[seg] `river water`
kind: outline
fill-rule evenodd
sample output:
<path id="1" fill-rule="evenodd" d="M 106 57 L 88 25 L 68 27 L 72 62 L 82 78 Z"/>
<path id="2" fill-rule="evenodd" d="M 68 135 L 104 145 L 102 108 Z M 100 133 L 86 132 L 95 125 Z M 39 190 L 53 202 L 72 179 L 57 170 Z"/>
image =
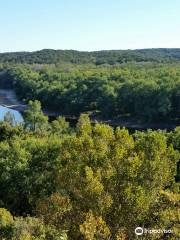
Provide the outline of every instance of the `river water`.
<path id="1" fill-rule="evenodd" d="M 24 110 L 26 106 L 22 102 L 18 101 L 18 100 L 15 93 L 12 89 L 0 89 L 0 121 L 3 121 L 4 119 L 5 114 L 8 112 L 12 113 L 14 117 L 14 122 L 15 124 L 23 122 L 23 118 L 21 114 Z M 124 120 L 120 119 L 122 120 L 113 120 L 103 121 L 99 120 L 100 122 L 108 124 L 113 127 L 119 127 L 117 126 L 125 127 L 131 131 L 139 130 L 154 129 L 152 130 L 162 129 L 167 130 L 169 131 L 174 129 L 180 123 L 147 123 L 141 124 L 128 120 Z M 75 126 L 77 122 L 77 118 L 69 117 L 66 116 L 66 120 L 74 127 Z M 48 111 L 44 111 L 45 114 L 49 116 L 49 120 L 51 121 L 55 119 L 58 115 L 56 113 L 52 113 Z M 92 120 L 92 123 L 96 122 L 97 119 L 93 119 L 95 120 Z"/>
<path id="2" fill-rule="evenodd" d="M 14 124 L 18 124 L 23 122 L 23 118 L 21 114 L 19 114 L 21 113 L 15 110 L 13 110 L 9 108 L 4 107 L 0 105 L 0 121 L 3 121 L 4 120 L 4 116 L 5 116 L 7 112 L 9 112 L 13 115 L 14 121 L 13 120 Z"/>
<path id="3" fill-rule="evenodd" d="M 13 108 L 13 106 L 18 106 L 22 104 L 17 100 L 17 98 L 15 92 L 11 89 L 0 89 L 0 121 L 2 121 L 4 120 L 4 116 L 9 112 L 12 114 L 13 118 L 13 123 L 16 124 L 21 123 L 23 122 L 23 118 L 20 112 L 11 108 Z"/>

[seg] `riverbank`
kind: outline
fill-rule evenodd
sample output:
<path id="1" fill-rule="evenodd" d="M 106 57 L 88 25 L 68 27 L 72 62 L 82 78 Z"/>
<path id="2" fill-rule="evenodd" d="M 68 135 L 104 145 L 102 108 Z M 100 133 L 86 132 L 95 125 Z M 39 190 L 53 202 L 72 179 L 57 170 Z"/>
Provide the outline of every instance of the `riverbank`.
<path id="1" fill-rule="evenodd" d="M 165 130 L 170 131 L 174 129 L 178 126 L 180 125 L 180 122 L 156 122 L 148 123 L 150 122 L 139 123 L 136 119 L 130 118 L 126 118 L 110 119 L 106 120 L 97 116 L 91 116 L 91 113 L 90 115 L 90 119 L 92 124 L 98 123 L 107 124 L 113 127 L 124 127 L 132 131 L 133 132 L 136 130 L 141 130 L 141 131 L 149 129 L 156 130 L 160 129 L 161 130 Z M 65 117 L 66 121 L 71 122 L 69 123 L 73 126 L 75 126 L 79 118 L 80 117 L 74 116 L 67 116 L 61 115 Z M 45 111 L 43 112 L 48 115 L 51 122 L 52 121 L 54 120 L 60 115 L 62 114 L 53 115 L 53 112 Z M 50 113 L 50 115 L 49 115 L 46 113 Z"/>
<path id="2" fill-rule="evenodd" d="M 157 129 L 166 130 L 173 130 L 176 126 L 180 125 L 179 123 L 166 123 L 162 122 L 156 123 L 138 123 L 136 120 L 132 119 L 107 119 L 109 120 L 102 119 L 96 116 L 92 116 L 91 119 L 92 124 L 94 124 L 98 122 L 102 123 L 107 124 L 113 127 L 125 127 L 133 131 L 138 130 L 144 130 L 148 129 L 159 130 Z M 0 105 L 4 107 L 12 109 L 20 112 L 22 114 L 27 107 L 27 105 L 22 102 L 18 100 L 14 90 L 10 89 L 0 89 Z M 52 119 L 53 120 L 61 114 L 57 112 L 44 109 L 43 111 L 45 115 L 49 116 L 51 122 Z M 78 118 L 79 117 L 71 116 L 64 116 L 68 122 L 69 122 L 73 125 L 77 124 Z"/>
<path id="3" fill-rule="evenodd" d="M 175 129 L 180 123 L 165 122 L 160 122 L 156 123 L 156 122 L 149 123 L 149 122 L 140 123 L 139 124 L 137 120 L 129 118 L 130 119 L 125 119 L 121 118 L 123 119 L 104 120 L 98 119 L 92 119 L 93 122 L 97 122 L 96 121 L 106 124 L 107 124 L 114 127 L 124 127 L 133 130 L 145 130 L 149 129 L 156 130 L 160 129 L 163 130 L 170 130 L 168 131 Z"/>
<path id="4" fill-rule="evenodd" d="M 26 105 L 22 103 L 22 102 L 18 100 L 16 95 L 14 91 L 15 90 L 7 89 L 0 89 L 0 105 L 6 107 L 6 108 L 10 108 L 14 110 L 22 112 L 26 109 Z"/>

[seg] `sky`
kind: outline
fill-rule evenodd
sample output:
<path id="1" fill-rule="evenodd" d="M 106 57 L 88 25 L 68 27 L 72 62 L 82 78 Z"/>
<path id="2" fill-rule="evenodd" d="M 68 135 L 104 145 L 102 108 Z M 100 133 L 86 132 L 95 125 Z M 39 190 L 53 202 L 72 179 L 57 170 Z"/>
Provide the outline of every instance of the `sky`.
<path id="1" fill-rule="evenodd" d="M 180 0 L 0 0 L 0 52 L 21 51 L 32 51 L 44 49 L 72 49 L 86 51 L 114 49 L 128 49 L 151 48 L 180 48 Z"/>

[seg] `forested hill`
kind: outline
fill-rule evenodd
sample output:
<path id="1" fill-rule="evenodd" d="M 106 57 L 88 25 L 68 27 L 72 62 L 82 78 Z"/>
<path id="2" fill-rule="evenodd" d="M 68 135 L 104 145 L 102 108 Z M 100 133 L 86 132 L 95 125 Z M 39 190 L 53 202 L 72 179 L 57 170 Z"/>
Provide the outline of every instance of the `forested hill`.
<path id="1" fill-rule="evenodd" d="M 26 63 L 31 64 L 35 63 L 42 64 L 71 63 L 81 63 L 79 64 L 88 63 L 93 63 L 98 65 L 103 64 L 110 64 L 112 65 L 120 63 L 135 62 L 139 63 L 148 62 L 178 62 L 180 61 L 180 49 L 158 48 L 160 49 L 150 49 L 128 50 L 107 50 L 101 51 L 87 52 L 71 50 L 57 50 L 45 49 L 40 51 L 32 52 L 18 52 L 4 53 L 0 53 L 0 63 Z"/>

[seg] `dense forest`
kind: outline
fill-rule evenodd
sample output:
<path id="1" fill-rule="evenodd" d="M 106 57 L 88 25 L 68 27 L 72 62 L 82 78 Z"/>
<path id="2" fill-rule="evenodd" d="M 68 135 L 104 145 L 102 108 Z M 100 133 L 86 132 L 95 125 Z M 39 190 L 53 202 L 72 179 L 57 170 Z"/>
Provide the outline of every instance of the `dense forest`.
<path id="1" fill-rule="evenodd" d="M 137 121 L 146 122 L 164 122 L 171 121 L 178 122 L 180 115 L 180 64 L 156 64 L 153 63 L 144 65 L 128 64 L 121 66 L 117 66 L 103 65 L 99 66 L 84 64 L 70 64 L 48 65 L 17 65 L 7 68 L 6 74 L 1 77 L 9 81 L 20 99 L 26 102 L 30 100 L 39 100 L 44 107 L 64 115 L 74 116 L 78 116 L 82 113 L 88 112 L 92 114 L 95 114 L 103 119 L 120 119 L 124 117 L 137 119 Z"/>
<path id="2" fill-rule="evenodd" d="M 174 240 L 179 238 L 178 228 L 179 218 L 177 209 L 179 202 L 178 180 L 176 164 L 180 154 L 180 127 L 169 133 L 162 131 L 155 131 L 137 132 L 132 135 L 124 128 L 113 128 L 107 125 L 98 123 L 92 126 L 87 115 L 81 115 L 75 129 L 70 128 L 64 118 L 60 117 L 50 123 L 47 117 L 42 112 L 40 102 L 36 101 L 30 101 L 29 106 L 24 115 L 25 121 L 23 125 L 13 126 L 10 114 L 6 115 L 5 121 L 0 123 L 0 239 L 13 240 L 64 240 L 68 239 L 105 240 L 112 239 L 117 240 L 136 239 L 134 229 L 138 226 L 154 229 L 170 229 L 172 233 L 149 234 L 145 239 L 169 239 Z"/>
<path id="3" fill-rule="evenodd" d="M 145 235 L 142 239 L 153 240 L 175 240 L 179 238 L 179 214 L 177 210 L 179 206 L 180 156 L 180 83 L 180 49 L 144 49 L 140 50 L 86 52 L 55 50 L 44 50 L 36 52 L 4 53 L 0 54 L 0 88 L 7 88 L 14 89 L 18 98 L 28 106 L 23 113 L 24 122 L 14 126 L 13 116 L 8 112 L 0 123 L 0 239 L 5 240 L 132 240 L 139 239 L 135 234 L 134 229 L 139 226 L 148 229 L 162 229 L 171 230 L 171 233 L 163 232 Z M 140 123 L 166 122 L 178 125 L 173 131 L 157 130 L 136 131 L 130 134 L 126 128 L 112 127 L 100 121 L 110 119 L 134 119 Z M 75 116 L 78 120 L 76 126 L 72 126 L 65 120 L 65 116 Z M 43 111 L 45 109 L 56 113 L 57 118 L 50 121 Z M 99 121 L 91 123 L 92 116 Z"/>
<path id="4" fill-rule="evenodd" d="M 35 63 L 42 64 L 46 64 L 69 63 L 73 63 L 77 64 L 92 63 L 97 65 L 106 64 L 111 64 L 109 65 L 120 64 L 130 62 L 140 62 L 138 63 L 147 62 L 179 62 L 180 60 L 180 49 L 158 48 L 160 49 L 151 49 L 129 50 L 109 50 L 89 52 L 84 52 L 72 50 L 57 50 L 45 49 L 40 51 L 32 52 L 24 52 L 4 53 L 0 53 L 0 63 L 24 63 L 31 64 Z"/>

